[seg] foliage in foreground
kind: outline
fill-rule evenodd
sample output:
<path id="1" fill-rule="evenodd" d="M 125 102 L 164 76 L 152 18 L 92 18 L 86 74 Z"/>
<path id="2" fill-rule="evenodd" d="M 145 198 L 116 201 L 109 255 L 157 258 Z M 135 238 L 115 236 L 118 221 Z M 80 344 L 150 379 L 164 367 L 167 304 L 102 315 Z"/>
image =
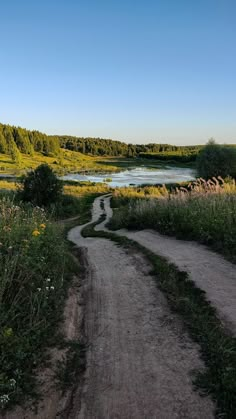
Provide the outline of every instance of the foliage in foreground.
<path id="1" fill-rule="evenodd" d="M 62 231 L 59 226 L 49 220 L 45 212 L 39 208 L 33 208 L 29 205 L 25 206 L 17 206 L 10 198 L 1 198 L 0 203 L 0 335 L 0 407 L 5 408 L 20 401 L 24 401 L 26 397 L 35 395 L 35 386 L 34 369 L 41 363 L 45 353 L 45 347 L 51 343 L 56 330 L 56 326 L 61 314 L 65 295 L 65 268 L 67 261 L 67 250 Z"/>
<path id="2" fill-rule="evenodd" d="M 216 250 L 221 252 L 236 263 L 236 184 L 234 180 L 224 182 L 221 178 L 219 182 L 216 178 L 207 182 L 202 179 L 199 179 L 191 184 L 188 189 L 182 187 L 174 192 L 159 194 L 159 199 L 155 191 L 155 200 L 152 194 L 153 189 L 150 189 L 150 195 L 147 194 L 143 195 L 143 199 L 132 199 L 129 194 L 129 189 L 125 193 L 125 189 L 115 191 L 113 206 L 120 208 L 115 211 L 109 226 L 113 229 L 123 228 L 123 227 L 136 229 L 151 228 L 165 234 L 175 235 L 179 238 L 196 240 L 211 246 Z"/>

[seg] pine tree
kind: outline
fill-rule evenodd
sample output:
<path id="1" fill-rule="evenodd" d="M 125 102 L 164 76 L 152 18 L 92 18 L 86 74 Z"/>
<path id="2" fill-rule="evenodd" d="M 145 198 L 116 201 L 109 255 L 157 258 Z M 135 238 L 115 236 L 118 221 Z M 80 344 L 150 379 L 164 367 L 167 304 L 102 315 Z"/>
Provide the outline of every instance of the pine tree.
<path id="1" fill-rule="evenodd" d="M 9 152 L 13 162 L 17 164 L 18 166 L 20 165 L 22 160 L 20 151 L 19 150 L 16 144 L 13 139 L 9 145 Z"/>
<path id="2" fill-rule="evenodd" d="M 6 154 L 8 149 L 7 144 L 7 142 L 2 132 L 0 130 L 0 153 Z"/>

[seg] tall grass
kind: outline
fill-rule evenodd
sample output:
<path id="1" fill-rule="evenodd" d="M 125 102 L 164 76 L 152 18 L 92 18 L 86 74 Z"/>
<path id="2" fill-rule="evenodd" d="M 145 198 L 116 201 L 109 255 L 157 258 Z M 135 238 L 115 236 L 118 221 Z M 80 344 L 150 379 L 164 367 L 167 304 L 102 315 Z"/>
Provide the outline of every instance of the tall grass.
<path id="1" fill-rule="evenodd" d="M 89 221 L 90 217 L 90 210 L 94 199 L 101 194 L 109 192 L 111 189 L 104 183 L 82 182 L 69 181 L 64 183 L 63 191 L 64 193 L 60 201 L 55 204 L 50 205 L 49 211 L 51 212 L 52 216 L 58 219 L 63 219 L 77 216 L 81 216 L 81 219 L 86 220 L 83 222 Z M 14 181 L 8 180 L 0 180 L 0 197 L 14 195 L 14 191 L 16 192 L 15 197 L 16 201 L 20 199 L 17 193 L 18 190 L 20 190 L 20 184 Z"/>
<path id="2" fill-rule="evenodd" d="M 113 205 L 119 207 L 115 212 L 113 218 L 110 223 L 110 227 L 114 229 L 123 227 L 136 229 L 149 228 L 155 229 L 164 234 L 175 235 L 179 238 L 189 239 L 193 239 L 211 246 L 216 250 L 221 252 L 236 263 L 236 185 L 234 180 L 223 181 L 223 179 L 215 179 L 206 182 L 202 178 L 190 184 L 187 188 L 184 187 L 176 188 L 175 191 L 162 193 L 157 197 L 150 193 L 149 197 L 143 196 L 144 199 L 133 199 L 132 193 L 116 190 Z"/>
<path id="3" fill-rule="evenodd" d="M 109 186 L 105 183 L 85 182 L 76 182 L 72 181 L 70 182 L 66 182 L 63 189 L 65 194 L 74 196 L 79 197 L 92 194 L 98 194 L 107 193 L 111 190 Z"/>
<path id="4" fill-rule="evenodd" d="M 42 209 L 29 206 L 16 205 L 14 199 L 3 197 L 0 201 L 0 408 L 5 408 L 12 404 L 23 400 L 28 396 L 34 394 L 35 390 L 34 368 L 41 362 L 44 353 L 43 348 L 51 342 L 61 313 L 65 294 L 65 269 L 67 258 L 67 249 L 62 230 L 59 226 L 49 220 L 46 213 Z"/>

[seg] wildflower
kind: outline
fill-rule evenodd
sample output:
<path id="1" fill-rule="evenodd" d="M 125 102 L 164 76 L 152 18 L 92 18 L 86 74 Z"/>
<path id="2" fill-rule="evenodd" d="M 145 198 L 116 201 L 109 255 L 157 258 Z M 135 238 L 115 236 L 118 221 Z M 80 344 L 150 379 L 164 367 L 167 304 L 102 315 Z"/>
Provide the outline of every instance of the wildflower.
<path id="1" fill-rule="evenodd" d="M 52 280 L 49 278 L 47 278 L 46 281 L 49 282 Z"/>
<path id="2" fill-rule="evenodd" d="M 16 383 L 16 380 L 13 378 L 9 380 L 9 383 L 11 387 L 15 387 Z"/>
<path id="3" fill-rule="evenodd" d="M 53 290 L 56 288 L 53 286 L 51 286 L 50 289 Z"/>
<path id="4" fill-rule="evenodd" d="M 32 233 L 33 236 L 36 237 L 39 235 L 40 235 L 40 233 L 36 228 Z"/>
<path id="5" fill-rule="evenodd" d="M 43 222 L 41 225 L 40 223 L 40 228 L 45 229 L 46 227 L 46 226 Z"/>
<path id="6" fill-rule="evenodd" d="M 47 292 L 49 289 L 49 287 L 46 287 Z"/>
<path id="7" fill-rule="evenodd" d="M 12 336 L 13 332 L 12 328 L 8 328 L 4 330 L 4 335 L 5 337 L 9 337 Z"/>
<path id="8" fill-rule="evenodd" d="M 37 288 L 37 289 L 40 293 L 41 289 L 41 288 Z"/>
<path id="9" fill-rule="evenodd" d="M 10 395 L 4 394 L 1 396 L 0 397 L 0 405 L 1 407 L 5 407 L 8 403 L 10 399 L 9 396 Z"/>

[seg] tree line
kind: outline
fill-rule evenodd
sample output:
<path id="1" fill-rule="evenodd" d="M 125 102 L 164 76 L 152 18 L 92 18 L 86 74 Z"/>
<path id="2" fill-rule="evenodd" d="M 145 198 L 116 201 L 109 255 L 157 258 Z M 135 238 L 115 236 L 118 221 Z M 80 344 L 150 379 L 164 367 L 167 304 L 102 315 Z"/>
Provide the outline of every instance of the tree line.
<path id="1" fill-rule="evenodd" d="M 33 156 L 34 152 L 39 152 L 45 155 L 50 156 L 50 155 L 55 156 L 60 152 L 60 146 L 59 139 L 48 136 L 38 131 L 32 131 L 19 127 L 12 126 L 3 124 L 0 124 L 0 153 L 7 154 L 11 156 L 13 161 L 18 162 L 20 161 L 21 153 L 26 154 Z"/>
<path id="2" fill-rule="evenodd" d="M 13 161 L 19 164 L 21 157 L 21 153 L 33 156 L 34 152 L 39 152 L 47 156 L 58 156 L 61 148 L 94 156 L 107 156 L 131 158 L 136 157 L 163 160 L 165 161 L 170 160 L 182 162 L 190 162 L 195 161 L 202 147 L 198 145 L 194 146 L 178 146 L 167 144 L 156 143 L 142 144 L 128 144 L 123 142 L 110 139 L 56 135 L 50 136 L 35 130 L 28 130 L 24 128 L 12 126 L 4 124 L 0 124 L 0 153 L 11 155 Z"/>
<path id="3" fill-rule="evenodd" d="M 184 155 L 186 162 L 191 154 L 191 160 L 194 160 L 200 148 L 199 146 L 177 146 L 166 144 L 158 144 L 154 143 L 144 144 L 128 144 L 123 142 L 110 139 L 96 138 L 86 137 L 62 136 L 56 135 L 50 136 L 35 130 L 31 131 L 24 128 L 0 124 L 0 153 L 10 154 L 15 162 L 20 158 L 20 153 L 27 154 L 32 156 L 35 152 L 39 152 L 47 156 L 57 156 L 61 148 L 95 156 L 134 157 L 138 156 L 148 158 L 155 158 L 168 159 L 172 157 L 176 160 L 182 160 Z M 159 154 L 156 157 L 155 153 Z"/>
<path id="4" fill-rule="evenodd" d="M 176 160 L 180 160 L 183 155 L 190 156 L 193 161 L 201 148 L 200 146 L 178 146 L 166 144 L 149 143 L 149 144 L 130 144 L 110 139 L 84 137 L 62 136 L 55 136 L 52 138 L 59 138 L 60 146 L 63 148 L 79 152 L 96 156 L 114 156 L 133 157 L 156 158 L 160 156 L 171 156 L 176 157 Z"/>

